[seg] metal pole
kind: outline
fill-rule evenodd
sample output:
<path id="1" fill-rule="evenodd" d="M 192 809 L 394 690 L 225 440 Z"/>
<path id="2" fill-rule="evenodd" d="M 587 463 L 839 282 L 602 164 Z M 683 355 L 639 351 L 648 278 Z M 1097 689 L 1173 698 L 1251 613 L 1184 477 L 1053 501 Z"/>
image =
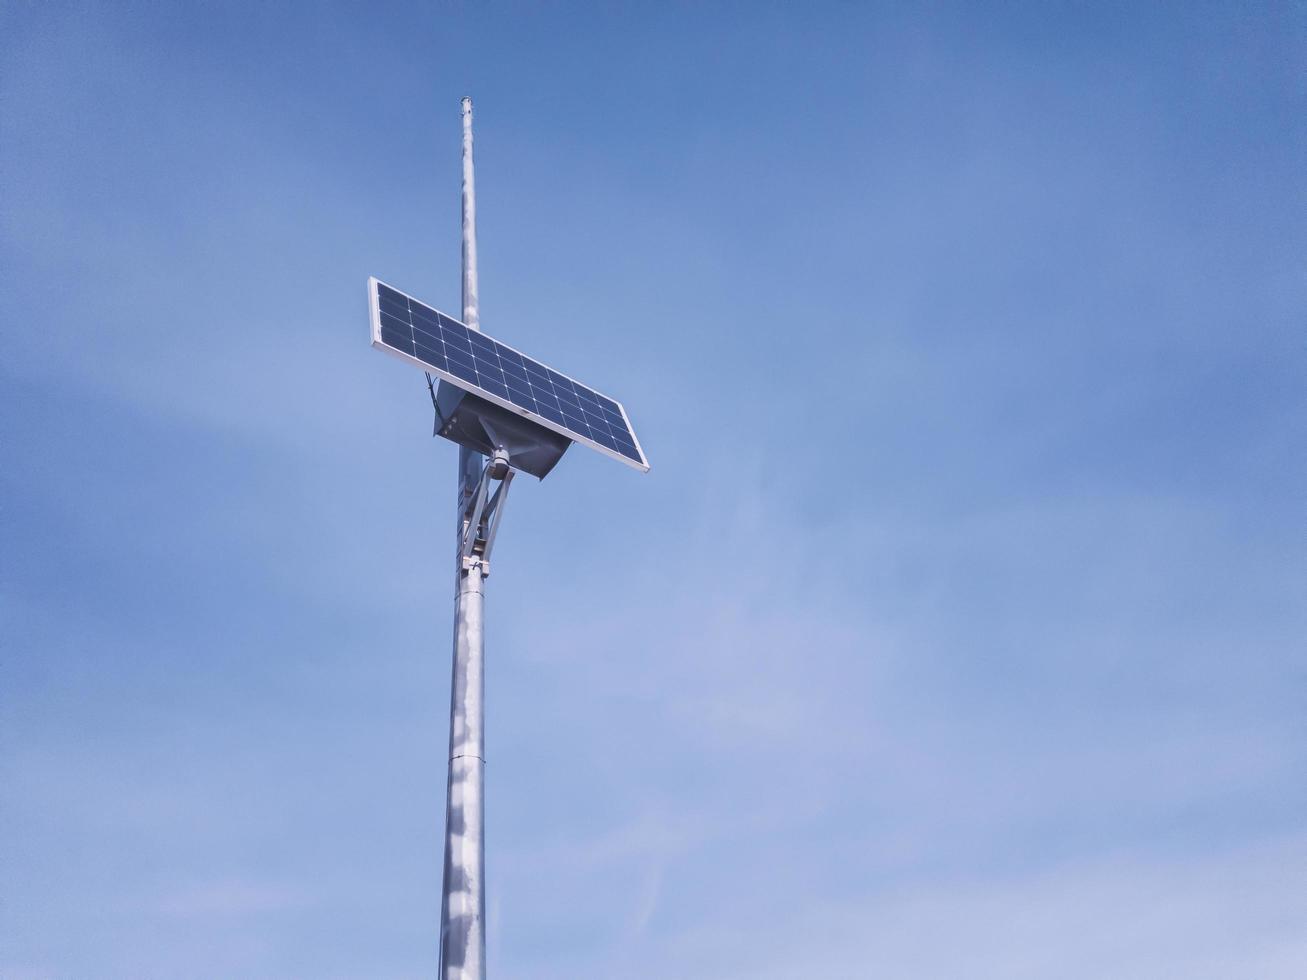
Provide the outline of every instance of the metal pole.
<path id="1" fill-rule="evenodd" d="M 461 557 L 468 500 L 475 491 L 484 464 L 482 455 L 460 446 L 457 539 L 457 569 L 448 774 L 441 928 L 440 977 L 444 980 L 485 980 L 484 787 L 484 619 L 483 566 L 479 556 Z M 470 329 L 479 330 L 471 99 L 462 99 L 462 292 L 463 320 Z"/>

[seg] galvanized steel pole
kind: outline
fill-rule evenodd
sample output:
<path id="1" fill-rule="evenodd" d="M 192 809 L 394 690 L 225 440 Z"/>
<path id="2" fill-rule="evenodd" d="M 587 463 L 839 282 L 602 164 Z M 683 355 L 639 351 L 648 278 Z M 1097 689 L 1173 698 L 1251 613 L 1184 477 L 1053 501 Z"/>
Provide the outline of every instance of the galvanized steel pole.
<path id="1" fill-rule="evenodd" d="M 458 502 L 456 592 L 441 930 L 440 977 L 444 980 L 485 980 L 484 782 L 484 567 L 479 554 L 464 560 L 460 549 L 465 535 L 476 531 L 465 526 L 469 501 L 476 489 L 485 462 L 481 454 L 460 446 Z M 464 323 L 473 330 L 479 329 L 471 99 L 462 99 L 462 302 Z"/>

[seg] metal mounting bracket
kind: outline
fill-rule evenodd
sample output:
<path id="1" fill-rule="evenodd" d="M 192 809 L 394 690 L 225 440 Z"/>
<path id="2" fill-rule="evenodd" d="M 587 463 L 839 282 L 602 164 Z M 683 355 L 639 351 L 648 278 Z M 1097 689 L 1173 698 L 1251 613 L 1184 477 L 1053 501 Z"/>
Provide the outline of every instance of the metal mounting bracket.
<path id="1" fill-rule="evenodd" d="M 459 551 L 461 568 L 480 565 L 483 577 L 489 575 L 489 558 L 502 518 L 510 485 L 516 471 L 510 467 L 508 453 L 500 447 L 487 461 L 475 488 L 469 498 L 462 514 L 462 538 Z M 498 484 L 491 493 L 490 486 L 492 482 Z"/>

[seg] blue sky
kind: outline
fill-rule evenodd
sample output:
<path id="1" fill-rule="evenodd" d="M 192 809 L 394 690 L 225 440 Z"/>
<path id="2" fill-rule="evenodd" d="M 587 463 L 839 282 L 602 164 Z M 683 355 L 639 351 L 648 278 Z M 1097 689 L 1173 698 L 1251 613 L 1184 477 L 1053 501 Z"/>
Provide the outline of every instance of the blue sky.
<path id="1" fill-rule="evenodd" d="M 647 477 L 577 448 L 544 483 L 520 483 L 506 515 L 488 595 L 489 965 L 499 978 L 1300 978 L 1307 969 L 1307 763 L 1303 659 L 1303 15 L 1301 5 L 10 4 L 0 14 L 0 521 L 0 975 L 9 978 L 410 978 L 435 972 L 451 617 L 448 557 L 456 449 L 433 439 L 421 374 L 368 349 L 364 281 L 373 274 L 449 310 L 458 307 L 458 98 L 476 99 L 483 327 L 625 400 L 654 467 Z"/>

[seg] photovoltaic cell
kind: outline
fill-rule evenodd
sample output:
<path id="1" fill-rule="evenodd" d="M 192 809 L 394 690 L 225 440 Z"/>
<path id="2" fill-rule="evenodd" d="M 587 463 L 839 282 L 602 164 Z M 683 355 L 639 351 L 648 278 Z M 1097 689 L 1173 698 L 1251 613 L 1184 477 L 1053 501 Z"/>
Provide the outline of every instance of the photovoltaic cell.
<path id="1" fill-rule="evenodd" d="M 476 331 L 469 330 L 464 324 L 372 278 L 368 286 L 373 314 L 373 345 L 417 362 L 453 384 L 512 410 L 576 441 L 583 442 L 644 472 L 650 469 L 621 404 Z"/>

